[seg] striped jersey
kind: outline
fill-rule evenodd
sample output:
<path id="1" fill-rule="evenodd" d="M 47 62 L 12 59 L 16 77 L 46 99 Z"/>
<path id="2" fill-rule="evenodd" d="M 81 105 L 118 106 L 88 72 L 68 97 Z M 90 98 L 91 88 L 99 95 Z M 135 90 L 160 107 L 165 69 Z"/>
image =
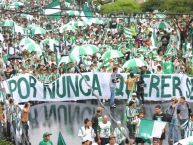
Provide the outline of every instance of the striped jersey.
<path id="1" fill-rule="evenodd" d="M 188 120 L 183 124 L 182 123 L 181 128 L 185 130 L 185 137 L 188 137 L 193 136 L 193 121 L 189 120 Z"/>
<path id="2" fill-rule="evenodd" d="M 126 139 L 127 133 L 126 129 L 123 127 L 116 127 L 114 131 L 114 134 L 116 138 L 116 143 L 119 144 L 120 144 Z"/>
<path id="3" fill-rule="evenodd" d="M 133 122 L 131 121 L 135 120 L 135 116 L 138 115 L 138 110 L 135 108 L 126 107 L 126 112 L 127 122 Z"/>

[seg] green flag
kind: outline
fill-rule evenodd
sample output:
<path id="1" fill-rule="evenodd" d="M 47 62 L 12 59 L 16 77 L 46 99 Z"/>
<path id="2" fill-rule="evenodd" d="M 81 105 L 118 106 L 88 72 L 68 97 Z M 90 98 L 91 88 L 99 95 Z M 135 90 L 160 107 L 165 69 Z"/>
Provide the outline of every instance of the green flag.
<path id="1" fill-rule="evenodd" d="M 92 18 L 93 20 L 92 16 L 93 18 L 93 14 L 89 4 L 87 3 L 85 3 L 82 8 L 83 10 L 81 13 L 82 19 L 85 23 L 89 24 L 92 23 Z"/>
<path id="2" fill-rule="evenodd" d="M 66 145 L 66 144 L 63 137 L 61 132 L 59 132 L 58 140 L 57 145 Z"/>
<path id="3" fill-rule="evenodd" d="M 90 7 L 88 3 L 85 3 L 83 6 L 83 11 L 85 16 L 88 17 L 92 17 L 93 15 L 93 14 Z"/>
<path id="4" fill-rule="evenodd" d="M 61 10 L 60 3 L 58 0 L 53 0 L 47 7 L 45 10 L 45 16 L 46 14 L 49 18 L 60 19 L 61 14 Z"/>

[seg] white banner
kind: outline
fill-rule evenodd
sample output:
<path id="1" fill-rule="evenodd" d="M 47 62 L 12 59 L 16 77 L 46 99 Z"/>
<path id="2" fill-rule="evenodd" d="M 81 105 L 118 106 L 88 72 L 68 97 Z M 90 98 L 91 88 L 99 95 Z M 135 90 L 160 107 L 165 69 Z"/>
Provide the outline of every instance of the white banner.
<path id="1" fill-rule="evenodd" d="M 91 89 L 88 87 L 90 86 L 97 95 L 102 99 L 110 99 L 110 87 L 109 89 L 110 75 L 112 74 L 106 73 L 84 73 L 82 78 L 79 74 L 66 74 L 62 76 L 57 80 L 48 85 L 44 85 L 40 82 L 34 77 L 28 74 L 17 76 L 10 79 L 2 83 L 7 92 L 13 95 L 14 99 L 18 102 L 35 101 L 71 101 L 93 99 L 97 99 L 93 95 Z M 193 78 L 189 77 L 186 75 L 177 75 L 144 75 L 145 85 L 145 100 L 159 101 L 162 100 L 170 100 L 173 95 L 178 97 L 183 96 L 187 97 L 188 101 L 193 101 Z M 128 74 L 124 73 L 116 75 L 121 81 L 117 84 L 116 95 L 116 99 L 127 99 L 127 95 L 126 92 L 127 86 L 124 82 L 127 78 Z M 89 85 L 89 86 L 86 84 L 84 78 L 86 79 Z"/>

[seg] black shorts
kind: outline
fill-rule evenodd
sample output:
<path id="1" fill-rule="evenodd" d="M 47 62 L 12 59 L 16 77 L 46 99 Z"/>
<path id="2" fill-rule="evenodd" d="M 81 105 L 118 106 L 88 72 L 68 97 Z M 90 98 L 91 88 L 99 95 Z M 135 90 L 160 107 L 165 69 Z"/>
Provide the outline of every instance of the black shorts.
<path id="1" fill-rule="evenodd" d="M 164 140 L 165 138 L 165 133 L 162 133 L 160 140 Z"/>
<path id="2" fill-rule="evenodd" d="M 145 140 L 142 138 L 136 137 L 135 140 L 136 143 L 145 143 Z"/>

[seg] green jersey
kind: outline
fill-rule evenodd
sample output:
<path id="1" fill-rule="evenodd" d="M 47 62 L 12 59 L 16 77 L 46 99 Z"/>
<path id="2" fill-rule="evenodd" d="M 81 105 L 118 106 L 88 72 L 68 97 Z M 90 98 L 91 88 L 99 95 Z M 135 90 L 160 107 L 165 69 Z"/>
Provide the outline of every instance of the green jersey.
<path id="1" fill-rule="evenodd" d="M 167 61 L 163 63 L 163 70 L 164 74 L 172 74 L 174 71 L 174 66 L 172 62 L 171 61 Z"/>
<path id="2" fill-rule="evenodd" d="M 52 141 L 46 141 L 44 140 L 40 142 L 39 145 L 53 145 Z"/>
<path id="3" fill-rule="evenodd" d="M 52 75 L 44 75 L 44 83 L 48 84 L 49 83 L 52 81 Z"/>
<path id="4" fill-rule="evenodd" d="M 45 78 L 44 74 L 38 74 L 37 77 L 38 80 L 42 82 L 44 81 L 44 76 Z"/>

